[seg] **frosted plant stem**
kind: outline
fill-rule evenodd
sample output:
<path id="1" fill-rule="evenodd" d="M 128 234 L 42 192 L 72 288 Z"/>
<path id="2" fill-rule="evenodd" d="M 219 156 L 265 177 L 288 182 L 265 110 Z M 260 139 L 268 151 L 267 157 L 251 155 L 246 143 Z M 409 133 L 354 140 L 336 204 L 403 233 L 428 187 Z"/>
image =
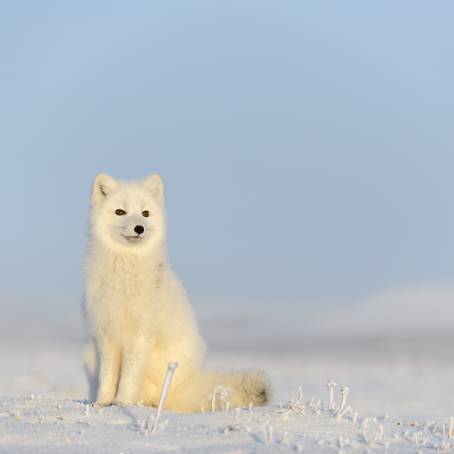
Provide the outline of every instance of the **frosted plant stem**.
<path id="1" fill-rule="evenodd" d="M 449 423 L 448 436 L 450 438 L 454 438 L 454 417 L 450 417 Z"/>
<path id="2" fill-rule="evenodd" d="M 344 386 L 344 387 L 341 388 L 341 394 L 342 398 L 341 399 L 341 403 L 339 408 L 337 412 L 337 417 L 340 418 L 341 418 L 344 413 L 345 408 L 346 406 L 347 400 L 349 393 L 349 388 Z"/>
<path id="3" fill-rule="evenodd" d="M 216 411 L 216 395 L 217 389 L 215 388 L 211 397 L 211 411 L 214 412 Z"/>
<path id="4" fill-rule="evenodd" d="M 377 432 L 375 437 L 376 441 L 381 441 L 383 440 L 384 432 L 384 426 L 382 425 L 380 425 Z"/>
<path id="5" fill-rule="evenodd" d="M 217 386 L 214 390 L 212 395 L 211 398 L 211 411 L 216 411 L 216 400 L 219 396 L 220 406 L 221 404 L 221 410 L 224 410 L 224 405 L 225 396 L 223 392 L 224 392 L 224 387 L 222 386 Z"/>
<path id="6" fill-rule="evenodd" d="M 337 385 L 335 382 L 330 380 L 330 381 L 327 382 L 327 385 L 329 397 L 329 401 L 328 406 L 329 410 L 334 410 L 335 406 L 334 399 L 334 389 Z"/>
<path id="7" fill-rule="evenodd" d="M 298 389 L 298 398 L 297 398 L 299 402 L 303 403 L 304 398 L 304 394 L 303 391 L 302 386 L 299 386 Z"/>
<path id="8" fill-rule="evenodd" d="M 166 374 L 164 383 L 162 388 L 158 407 L 151 429 L 151 433 L 153 433 L 157 430 L 158 424 L 159 419 L 166 400 L 171 382 L 175 371 L 179 364 L 175 362 L 170 362 L 172 363 L 168 363 L 168 369 Z"/>
<path id="9" fill-rule="evenodd" d="M 348 406 L 341 410 L 339 410 L 336 415 L 336 419 L 339 420 L 343 418 L 343 416 L 352 410 L 353 409 L 349 406 Z"/>

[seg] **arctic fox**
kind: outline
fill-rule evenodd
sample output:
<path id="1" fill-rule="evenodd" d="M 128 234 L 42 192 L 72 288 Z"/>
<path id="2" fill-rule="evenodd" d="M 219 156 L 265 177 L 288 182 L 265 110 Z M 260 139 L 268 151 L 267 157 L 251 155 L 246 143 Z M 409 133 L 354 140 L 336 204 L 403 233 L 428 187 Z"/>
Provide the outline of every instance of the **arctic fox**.
<path id="1" fill-rule="evenodd" d="M 191 307 L 183 287 L 171 269 L 167 259 L 165 236 L 166 226 L 163 185 L 159 174 L 151 175 L 141 182 L 119 182 L 105 174 L 98 174 L 94 180 L 91 198 L 91 231 L 86 268 L 85 314 L 90 338 L 84 349 L 84 364 L 89 384 L 90 399 L 101 405 L 120 404 L 134 405 L 141 403 L 154 406 L 158 404 L 161 388 L 169 362 L 179 362 L 165 408 L 180 412 L 195 412 L 212 407 L 208 397 L 221 390 L 229 394 L 224 398 L 233 407 L 266 404 L 270 393 L 267 379 L 262 372 L 217 372 L 204 369 L 202 365 L 205 348 Z M 220 410 L 219 399 L 214 409 Z"/>

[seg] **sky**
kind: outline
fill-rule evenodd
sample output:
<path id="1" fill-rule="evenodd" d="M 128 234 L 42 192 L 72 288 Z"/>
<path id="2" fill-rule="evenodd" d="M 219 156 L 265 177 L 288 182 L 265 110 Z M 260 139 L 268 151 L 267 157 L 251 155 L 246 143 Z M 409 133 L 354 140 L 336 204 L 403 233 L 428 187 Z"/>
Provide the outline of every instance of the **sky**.
<path id="1" fill-rule="evenodd" d="M 106 172 L 119 179 L 137 179 L 157 171 L 164 178 L 169 227 L 169 253 L 174 268 L 184 283 L 199 314 L 249 307 L 294 318 L 302 313 L 351 304 L 387 289 L 423 284 L 453 284 L 454 158 L 452 127 L 454 110 L 453 3 L 412 1 L 274 2 L 267 1 L 63 2 L 45 0 L 41 2 L 10 2 L 1 6 L 0 23 L 0 136 L 2 209 L 0 271 L 0 317 L 16 313 L 45 317 L 76 318 L 83 293 L 81 270 L 86 239 L 90 187 L 95 173 Z"/>

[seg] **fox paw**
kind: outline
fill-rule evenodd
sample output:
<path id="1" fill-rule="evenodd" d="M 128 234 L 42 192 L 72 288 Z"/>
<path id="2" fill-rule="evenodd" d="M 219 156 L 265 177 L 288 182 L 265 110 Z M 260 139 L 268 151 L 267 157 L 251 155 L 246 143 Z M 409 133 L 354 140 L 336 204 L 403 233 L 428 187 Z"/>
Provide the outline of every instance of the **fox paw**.
<path id="1" fill-rule="evenodd" d="M 93 403 L 99 406 L 108 406 L 112 405 L 113 402 L 110 400 L 98 399 Z"/>
<path id="2" fill-rule="evenodd" d="M 135 404 L 135 402 L 126 400 L 127 399 L 115 399 L 112 403 L 113 405 L 120 406 L 134 406 Z"/>

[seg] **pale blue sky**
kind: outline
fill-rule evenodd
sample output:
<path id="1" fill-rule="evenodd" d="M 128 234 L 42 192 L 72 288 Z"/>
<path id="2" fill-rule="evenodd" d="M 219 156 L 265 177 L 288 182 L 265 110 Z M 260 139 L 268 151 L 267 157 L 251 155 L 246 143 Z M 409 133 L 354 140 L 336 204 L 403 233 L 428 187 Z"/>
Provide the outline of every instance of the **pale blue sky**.
<path id="1" fill-rule="evenodd" d="M 405 1 L 273 2 L 244 0 L 223 2 L 202 1 L 160 2 L 11 2 L 2 4 L 0 18 L 0 116 L 1 184 L 3 221 L 0 226 L 2 240 L 0 297 L 4 308 L 59 308 L 61 314 L 75 314 L 82 292 L 80 270 L 87 225 L 88 198 L 92 177 L 101 170 L 123 179 L 141 177 L 155 170 L 163 175 L 167 191 L 171 260 L 200 311 L 225 301 L 262 301 L 271 309 L 273 300 L 287 305 L 290 317 L 296 308 L 330 302 L 351 301 L 390 287 L 425 282 L 454 282 L 453 202 L 454 186 L 453 116 L 454 112 L 454 3 Z"/>

